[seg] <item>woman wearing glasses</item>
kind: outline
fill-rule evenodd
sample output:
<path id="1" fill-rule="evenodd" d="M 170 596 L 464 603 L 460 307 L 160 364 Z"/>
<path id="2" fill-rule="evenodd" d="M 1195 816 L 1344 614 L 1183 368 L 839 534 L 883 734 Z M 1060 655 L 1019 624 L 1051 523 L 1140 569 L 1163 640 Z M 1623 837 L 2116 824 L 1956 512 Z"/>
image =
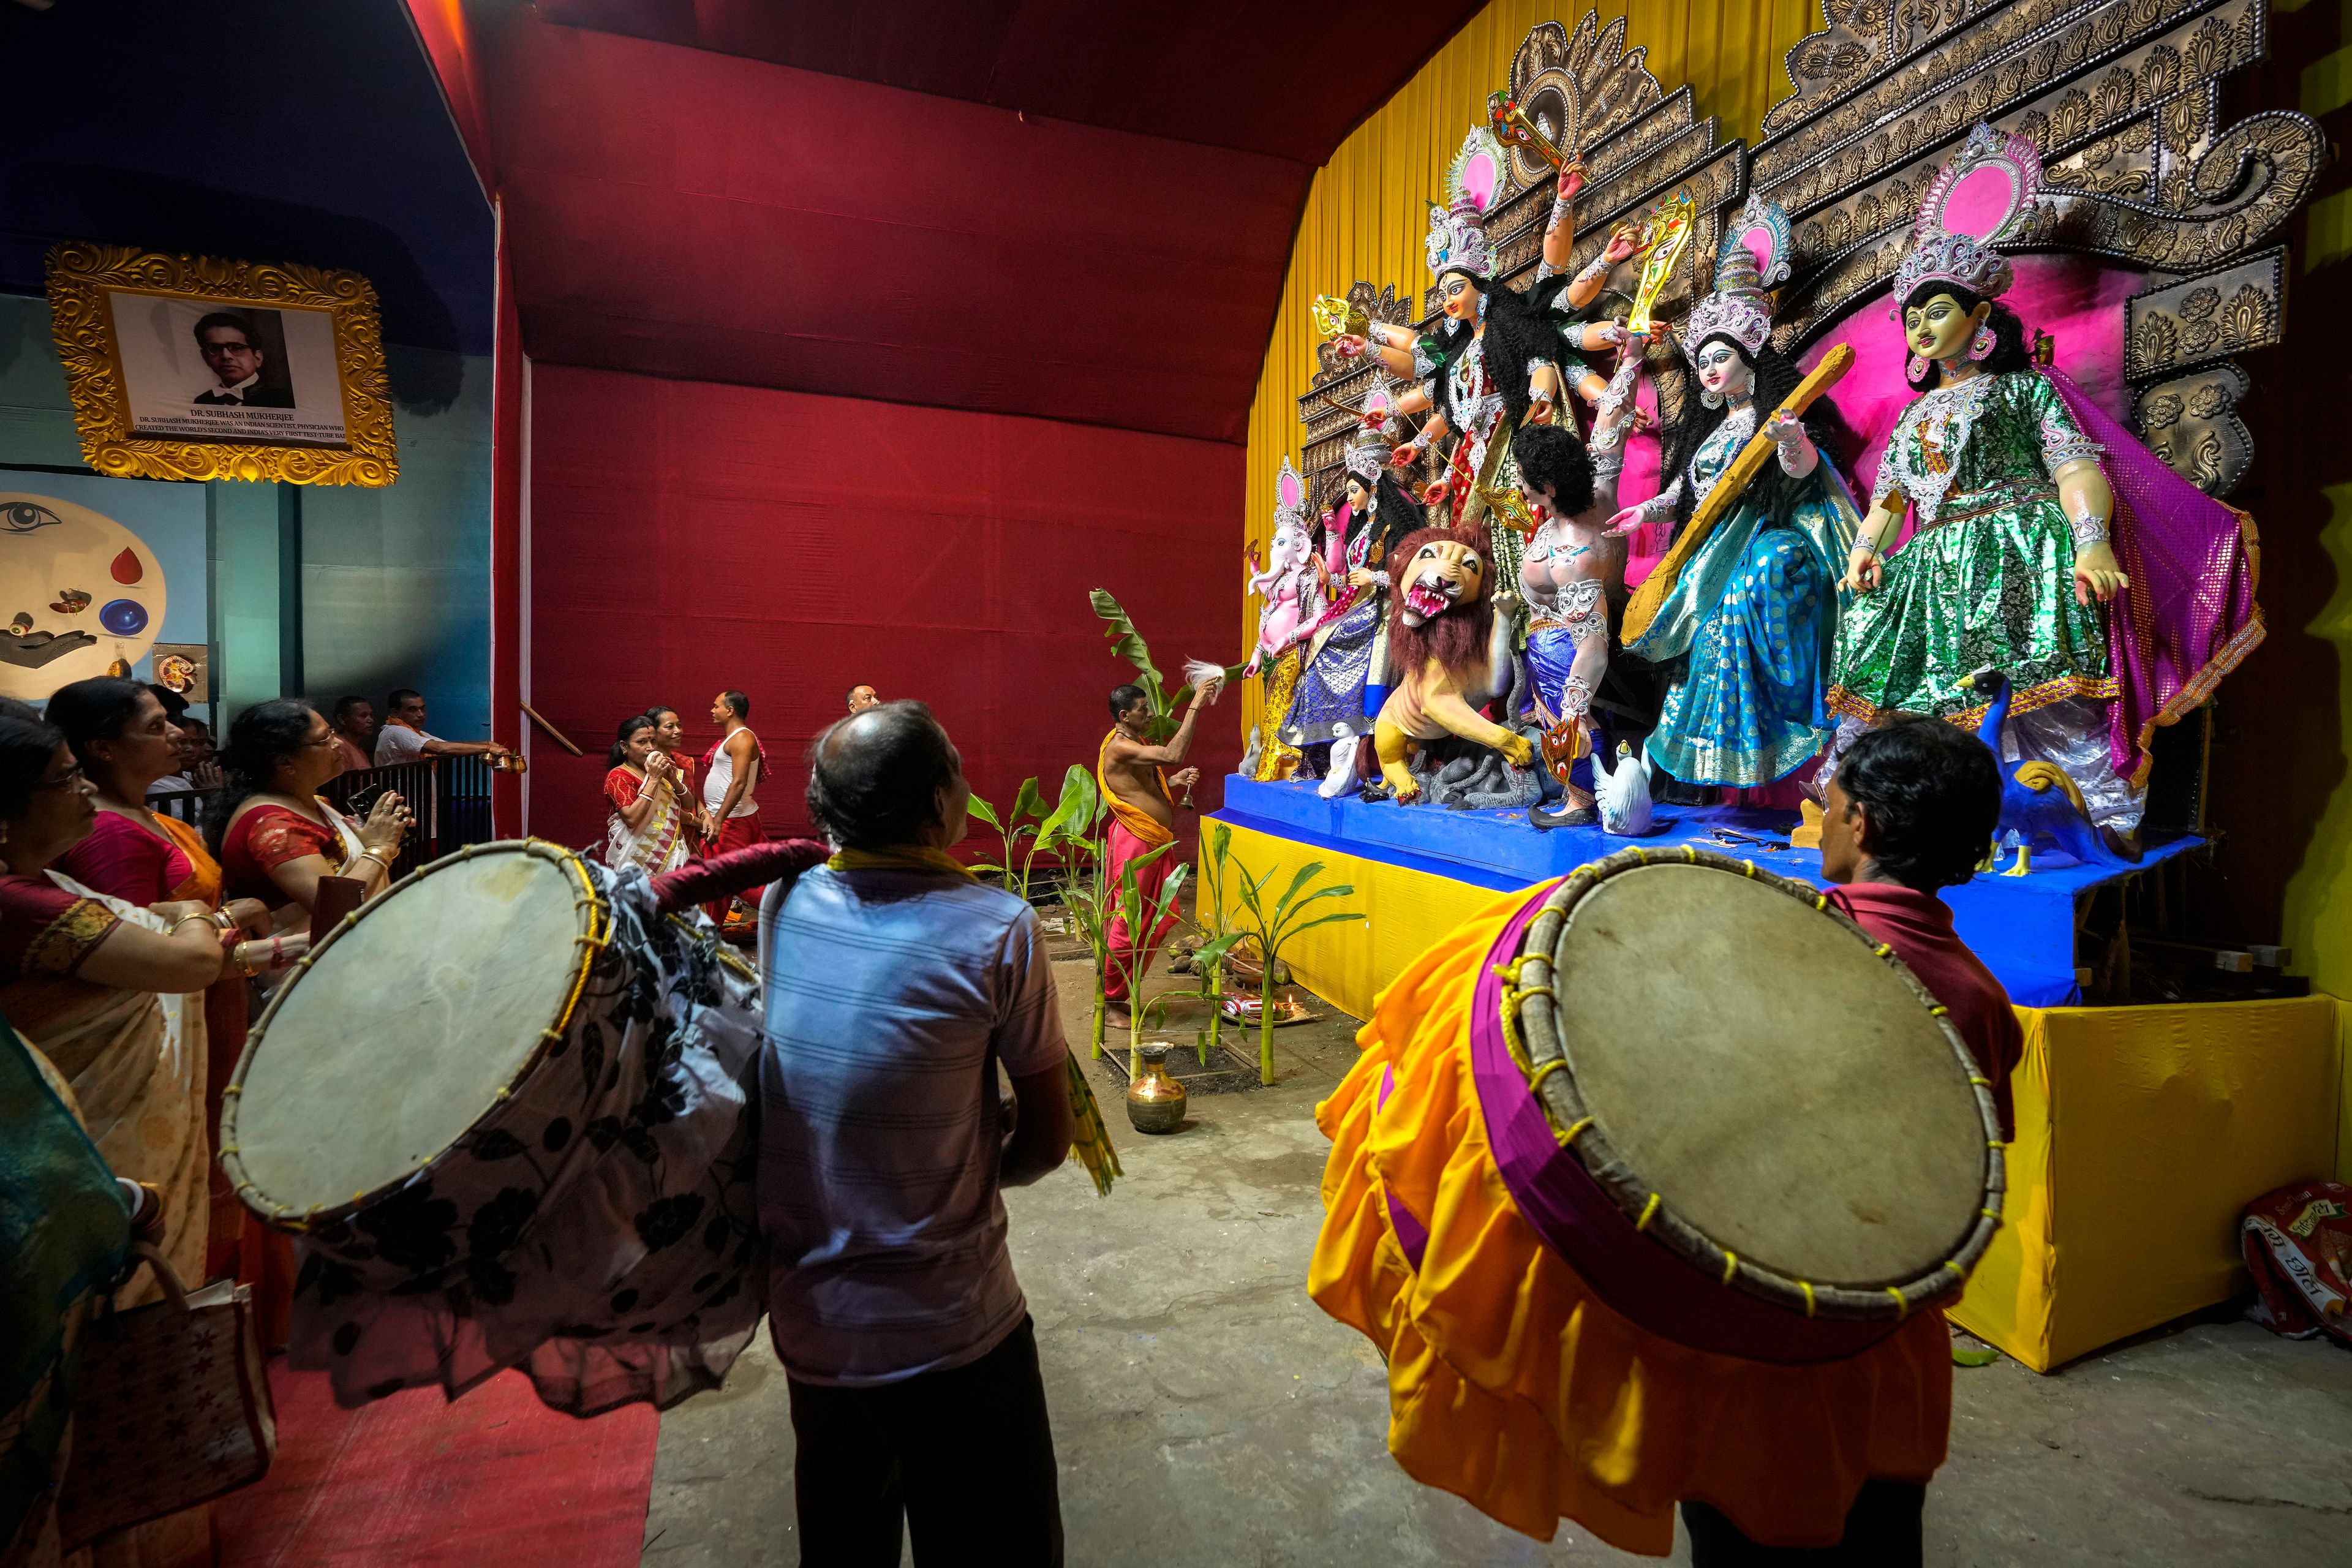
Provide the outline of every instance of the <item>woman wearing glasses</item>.
<path id="1" fill-rule="evenodd" d="M 413 819 L 397 793 L 386 792 L 376 799 L 364 822 L 355 823 L 320 799 L 317 792 L 344 770 L 344 759 L 329 721 L 304 701 L 279 698 L 245 709 L 233 722 L 222 757 L 226 782 L 211 818 L 210 841 L 224 871 L 229 897 L 257 899 L 273 911 L 281 930 L 307 922 L 321 877 L 342 876 L 359 879 L 371 899 L 385 888 L 404 835 Z"/>

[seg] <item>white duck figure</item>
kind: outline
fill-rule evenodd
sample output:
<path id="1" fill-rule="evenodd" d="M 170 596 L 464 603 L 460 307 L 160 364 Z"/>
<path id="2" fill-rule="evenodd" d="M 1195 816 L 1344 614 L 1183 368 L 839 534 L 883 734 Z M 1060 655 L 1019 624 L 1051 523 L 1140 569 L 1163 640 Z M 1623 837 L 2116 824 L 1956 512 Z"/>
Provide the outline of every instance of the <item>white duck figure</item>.
<path id="1" fill-rule="evenodd" d="M 1630 742 L 1619 742 L 1619 757 L 1612 771 L 1602 773 L 1597 769 L 1593 794 L 1603 830 L 1612 835 L 1633 837 L 1648 836 L 1653 826 L 1653 805 L 1648 771 L 1650 764 L 1645 750 L 1638 753 Z"/>

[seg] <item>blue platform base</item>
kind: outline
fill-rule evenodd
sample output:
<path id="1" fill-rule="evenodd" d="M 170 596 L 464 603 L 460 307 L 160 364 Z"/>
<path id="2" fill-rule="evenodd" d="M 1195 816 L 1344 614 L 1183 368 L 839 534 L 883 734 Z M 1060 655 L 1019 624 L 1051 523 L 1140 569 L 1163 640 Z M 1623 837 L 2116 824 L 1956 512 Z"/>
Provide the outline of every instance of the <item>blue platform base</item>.
<path id="1" fill-rule="evenodd" d="M 1321 800 L 1310 780 L 1265 784 L 1231 774 L 1225 781 L 1224 806 L 1213 816 L 1265 833 L 1501 890 L 1532 885 L 1632 847 L 1671 847 L 1690 844 L 1746 859 L 1786 876 L 1823 887 L 1820 852 L 1786 847 L 1795 814 L 1730 807 L 1657 807 L 1657 832 L 1641 840 L 1611 836 L 1596 827 L 1538 830 L 1521 811 L 1466 811 L 1356 799 Z M 1986 873 L 1941 895 L 1954 911 L 1956 931 L 2000 978 L 2016 1005 L 2031 1006 L 2063 1005 L 2081 1000 L 2074 966 L 2076 910 L 2095 888 L 2126 878 L 2199 847 L 2204 840 L 2185 837 L 2149 848 L 2137 866 L 2125 871 L 2084 865 L 2054 851 L 2035 851 L 2032 873 L 2021 878 Z M 1722 842 L 1717 830 L 1764 841 L 1760 843 Z"/>

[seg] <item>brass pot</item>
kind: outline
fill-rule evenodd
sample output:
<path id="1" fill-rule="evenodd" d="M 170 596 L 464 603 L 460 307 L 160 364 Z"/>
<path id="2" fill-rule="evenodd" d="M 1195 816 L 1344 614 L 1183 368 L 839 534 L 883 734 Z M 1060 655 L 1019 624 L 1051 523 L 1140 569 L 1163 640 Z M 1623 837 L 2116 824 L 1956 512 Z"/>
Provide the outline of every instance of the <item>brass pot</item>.
<path id="1" fill-rule="evenodd" d="M 1139 1046 L 1141 1071 L 1130 1080 L 1126 1096 L 1129 1119 L 1139 1133 L 1152 1134 L 1173 1132 L 1181 1128 L 1186 1117 L 1188 1094 L 1184 1087 L 1166 1072 L 1166 1059 L 1171 1047 L 1165 1042 L 1150 1042 Z"/>

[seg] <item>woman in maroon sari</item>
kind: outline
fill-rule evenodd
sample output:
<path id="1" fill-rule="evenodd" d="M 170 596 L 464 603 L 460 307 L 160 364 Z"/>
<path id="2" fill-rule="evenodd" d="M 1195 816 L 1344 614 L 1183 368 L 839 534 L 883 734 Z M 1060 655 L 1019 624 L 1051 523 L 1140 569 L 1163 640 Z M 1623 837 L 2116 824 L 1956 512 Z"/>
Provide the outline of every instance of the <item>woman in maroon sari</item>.
<path id="1" fill-rule="evenodd" d="M 317 792 L 343 770 L 343 756 L 327 720 L 304 701 L 281 698 L 256 704 L 237 715 L 222 756 L 227 782 L 211 819 L 209 837 L 231 897 L 257 899 L 274 911 L 281 930 L 306 923 L 321 878 L 339 875 L 360 880 L 370 899 L 387 887 L 404 834 L 413 819 L 396 792 L 380 795 L 363 823 L 355 823 L 320 798 Z"/>

